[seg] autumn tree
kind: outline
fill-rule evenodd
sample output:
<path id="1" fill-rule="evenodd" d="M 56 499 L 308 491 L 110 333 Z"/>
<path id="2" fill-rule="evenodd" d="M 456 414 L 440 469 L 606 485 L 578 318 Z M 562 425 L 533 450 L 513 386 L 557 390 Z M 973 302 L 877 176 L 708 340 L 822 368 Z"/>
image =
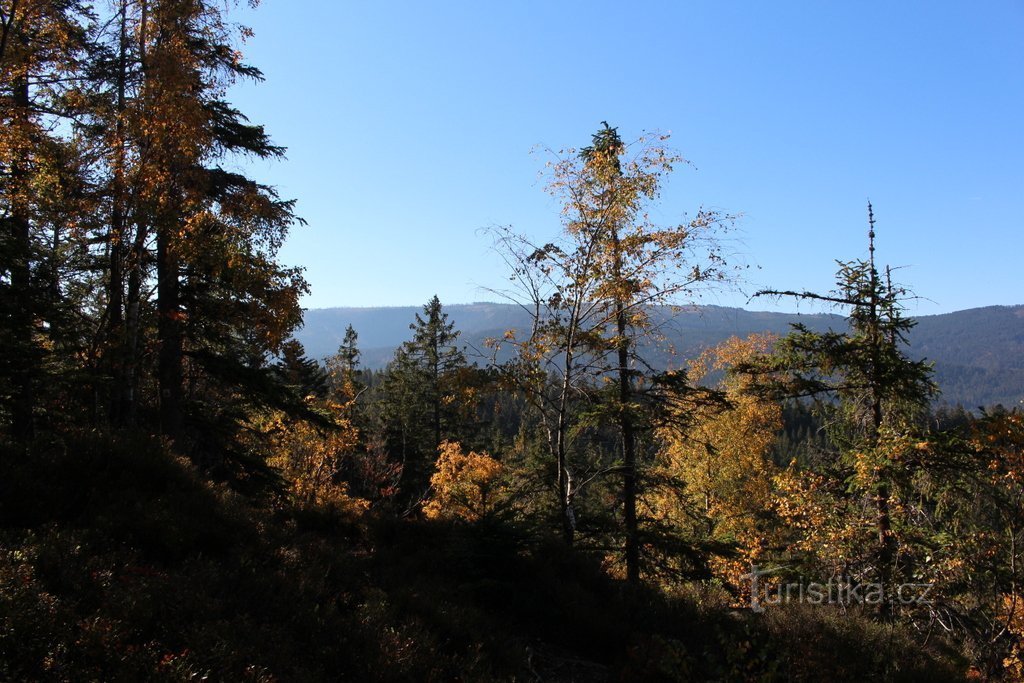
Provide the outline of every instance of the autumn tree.
<path id="1" fill-rule="evenodd" d="M 470 452 L 465 454 L 459 443 L 446 441 L 440 445 L 434 473 L 431 478 L 431 494 L 423 508 L 425 516 L 429 519 L 456 519 L 473 522 L 479 521 L 492 515 L 507 502 L 508 492 L 502 482 L 503 466 L 487 453 Z"/>
<path id="2" fill-rule="evenodd" d="M 206 304 L 224 304 L 224 298 L 207 296 L 221 287 L 241 288 L 239 300 L 245 308 L 247 287 L 273 285 L 275 266 L 265 258 L 279 246 L 285 228 L 292 220 L 290 203 L 277 201 L 271 190 L 213 164 L 226 153 L 250 154 L 263 157 L 281 156 L 282 150 L 272 145 L 261 127 L 246 123 L 242 115 L 219 97 L 223 87 L 237 77 L 259 78 L 259 72 L 240 61 L 239 54 L 231 48 L 222 10 L 216 4 L 194 0 L 156 0 L 149 8 L 149 17 L 143 27 L 145 77 L 141 89 L 143 168 L 147 182 L 141 193 L 156 242 L 157 334 L 159 342 L 158 373 L 160 416 L 163 432 L 175 438 L 181 434 L 185 346 L 189 323 L 214 322 L 223 310 L 192 311 Z M 259 313 L 259 301 L 252 301 L 250 315 Z M 270 340 L 272 350 L 285 339 Z"/>
<path id="3" fill-rule="evenodd" d="M 306 506 L 326 506 L 351 512 L 361 512 L 369 506 L 369 501 L 352 494 L 346 475 L 353 471 L 360 454 L 362 438 L 360 429 L 353 420 L 352 397 L 329 391 L 330 375 L 319 363 L 307 357 L 301 343 L 293 338 L 282 344 L 280 356 L 274 367 L 275 383 L 286 390 L 287 400 L 267 401 L 248 414 L 248 425 L 259 438 L 249 438 L 253 451 L 264 455 L 268 464 L 282 476 L 299 503 Z"/>
<path id="4" fill-rule="evenodd" d="M 962 547 L 951 554 L 944 568 L 948 577 L 952 575 L 963 590 L 955 610 L 945 611 L 945 623 L 966 631 L 980 658 L 994 674 L 1001 669 L 1016 681 L 1024 676 L 1024 554 L 1024 413 L 1019 405 L 1011 410 L 997 409 L 985 413 L 973 424 L 969 440 L 976 479 L 975 485 L 967 488 L 968 496 L 961 498 L 962 511 L 968 514 L 951 519 L 951 527 L 960 526 L 969 532 L 949 540 Z M 985 605 L 982 610 L 970 609 L 978 604 Z"/>
<path id="5" fill-rule="evenodd" d="M 913 439 L 907 450 L 915 456 L 912 495 L 904 502 L 914 520 L 914 548 L 901 545 L 900 556 L 905 564 L 910 564 L 916 581 L 929 582 L 929 604 L 903 612 L 920 629 L 935 627 L 955 636 L 969 659 L 987 680 L 1018 680 L 1024 668 L 1024 596 L 1020 587 L 1024 563 L 1024 414 L 1019 406 L 1010 410 L 999 406 L 975 416 L 957 414 L 946 429 Z"/>
<path id="6" fill-rule="evenodd" d="M 725 394 L 726 404 L 703 403 L 696 406 L 683 402 L 676 406 L 688 426 L 681 430 L 669 425 L 661 429 L 662 444 L 652 476 L 652 483 L 642 500 L 660 527 L 683 537 L 691 546 L 708 549 L 710 571 L 734 590 L 743 588 L 742 575 L 749 572 L 751 563 L 759 563 L 778 542 L 781 531 L 774 509 L 774 479 L 778 470 L 771 458 L 776 433 L 782 428 L 781 406 L 775 401 L 748 391 L 751 378 L 731 371 L 734 367 L 769 351 L 773 340 L 769 337 L 756 335 L 746 339 L 730 338 L 690 363 L 690 374 L 697 382 L 714 384 Z M 679 565 L 686 557 L 685 553 L 664 553 L 660 563 L 663 568 L 685 576 L 687 567 Z"/>
<path id="7" fill-rule="evenodd" d="M 682 376 L 657 373 L 643 356 L 660 337 L 652 312 L 660 306 L 684 303 L 699 295 L 701 289 L 727 279 L 727 268 L 715 233 L 729 225 L 729 216 L 702 210 L 688 223 L 662 228 L 650 220 L 646 209 L 659 197 L 662 180 L 683 159 L 661 146 L 667 136 L 643 137 L 630 147 L 621 140 L 616 129 L 604 124 L 585 149 L 564 151 L 551 162 L 548 191 L 562 203 L 563 231 L 557 241 L 539 245 L 506 229 L 495 232 L 497 246 L 511 268 L 516 290 L 507 294 L 522 305 L 532 318 L 531 330 L 507 333 L 504 343 L 516 347 L 516 359 L 505 367 L 510 381 L 528 395 L 541 416 L 555 470 L 563 536 L 571 543 L 576 529 L 575 499 L 586 485 L 614 472 L 620 475 L 627 576 L 633 582 L 639 579 L 640 526 L 637 511 L 639 461 L 637 439 L 653 425 L 652 412 L 660 395 L 689 389 Z M 617 461 L 602 466 L 573 458 L 573 432 L 580 418 L 574 405 L 606 381 L 616 388 L 605 395 L 603 414 L 618 427 L 621 449 Z"/>
<path id="8" fill-rule="evenodd" d="M 101 334 L 106 351 L 104 360 L 110 380 L 109 420 L 118 427 L 135 420 L 135 339 L 138 326 L 138 307 L 141 288 L 142 255 L 145 249 L 145 233 L 141 228 L 133 235 L 131 187 L 139 156 L 130 143 L 130 128 L 133 98 L 137 97 L 142 76 L 141 59 L 144 49 L 142 18 L 146 11 L 147 3 L 132 3 L 127 0 L 117 0 L 112 6 L 114 19 L 92 37 L 97 56 L 89 71 L 91 90 L 88 125 L 99 151 L 101 186 L 99 193 L 107 195 L 100 211 L 105 214 L 98 237 L 106 249 L 106 307 Z M 130 298 L 126 302 L 126 283 L 131 272 Z"/>
<path id="9" fill-rule="evenodd" d="M 157 394 L 155 398 L 162 432 L 177 439 L 216 425 L 244 428 L 244 406 L 277 401 L 267 358 L 279 350 L 302 318 L 298 300 L 307 287 L 299 269 L 280 266 L 275 256 L 295 218 L 291 201 L 281 200 L 273 189 L 223 167 L 225 161 L 239 156 L 280 157 L 284 150 L 272 144 L 262 127 L 251 123 L 223 98 L 226 87 L 239 78 L 260 79 L 260 71 L 244 63 L 234 44 L 238 35 L 225 16 L 229 6 L 198 0 L 145 0 L 139 3 L 118 4 L 104 107 L 96 111 L 96 121 L 109 121 L 116 138 L 109 141 L 113 153 L 105 163 L 110 190 L 108 319 L 112 382 L 111 414 L 115 422 L 130 420 L 140 395 L 137 389 L 150 368 L 141 366 L 140 352 L 155 335 Z M 209 447 L 210 439 L 190 439 L 182 447 Z M 155 302 L 149 299 L 150 284 L 155 284 Z M 132 188 L 128 196 L 121 196 L 124 183 Z"/>
<path id="10" fill-rule="evenodd" d="M 64 225 L 76 223 L 75 207 L 60 180 L 76 162 L 67 142 L 54 132 L 73 112 L 71 92 L 86 42 L 84 36 L 89 9 L 81 2 L 24 0 L 0 3 L 0 231 L 0 254 L 3 270 L 0 279 L 0 305 L 4 319 L 1 341 L 4 350 L 0 364 L 0 388 L 5 410 L 9 413 L 12 435 L 21 440 L 32 437 L 43 352 L 37 337 L 48 334 L 50 324 L 57 324 L 44 302 L 54 298 L 55 269 L 44 275 L 44 257 L 53 243 L 64 238 Z M 47 207 L 61 206 L 66 213 L 57 221 L 46 222 Z"/>
<path id="11" fill-rule="evenodd" d="M 30 437 L 37 415 L 70 423 L 153 426 L 206 467 L 242 454 L 256 413 L 266 410 L 289 411 L 315 421 L 323 419 L 290 388 L 288 374 L 306 360 L 288 340 L 301 321 L 300 296 L 308 289 L 301 270 L 279 264 L 277 254 L 291 226 L 298 222 L 293 202 L 231 167 L 244 157 L 281 158 L 283 150 L 225 99 L 227 88 L 239 79 L 261 79 L 260 71 L 245 63 L 237 44 L 250 34 L 227 17 L 234 3 L 199 0 L 118 0 L 96 3 L 18 1 L 0 3 L 0 225 L 2 337 L 0 388 L 2 419 L 20 439 Z M 273 365 L 283 355 L 298 364 L 284 373 Z"/>
<path id="12" fill-rule="evenodd" d="M 272 449 L 268 456 L 268 463 L 279 471 L 300 503 L 307 506 L 328 506 L 351 512 L 358 512 L 366 509 L 370 503 L 351 494 L 348 483 L 341 476 L 348 462 L 356 456 L 360 432 L 346 417 L 347 405 L 311 396 L 306 398 L 311 404 L 330 416 L 330 424 L 326 426 L 296 419 L 286 413 L 272 411 L 259 421 L 259 427 L 269 435 L 266 442 Z"/>

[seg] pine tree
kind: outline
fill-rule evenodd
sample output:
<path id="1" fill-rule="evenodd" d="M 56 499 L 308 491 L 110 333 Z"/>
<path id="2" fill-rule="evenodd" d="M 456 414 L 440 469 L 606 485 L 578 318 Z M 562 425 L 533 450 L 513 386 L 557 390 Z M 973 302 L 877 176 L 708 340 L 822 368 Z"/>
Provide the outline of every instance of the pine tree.
<path id="1" fill-rule="evenodd" d="M 308 397 L 322 398 L 326 397 L 329 378 L 324 369 L 314 360 L 307 357 L 303 345 L 297 340 L 291 339 L 282 345 L 280 358 L 275 368 L 283 383 L 294 390 L 299 398 L 304 400 Z"/>
<path id="2" fill-rule="evenodd" d="M 445 406 L 450 400 L 451 377 L 456 370 L 466 365 L 465 355 L 457 343 L 460 332 L 454 329 L 454 323 L 448 321 L 448 315 L 442 311 L 440 300 L 436 295 L 424 306 L 424 318 L 418 312 L 410 329 L 414 332 L 412 340 L 403 345 L 402 351 L 412 363 L 421 369 L 427 380 L 426 388 L 433 435 L 433 450 L 437 449 L 442 441 Z"/>
<path id="3" fill-rule="evenodd" d="M 141 3 L 137 26 L 141 76 L 129 123 L 138 164 L 135 202 L 136 243 L 146 243 L 146 235 L 155 236 L 157 374 L 161 431 L 175 439 L 182 437 L 186 400 L 196 401 L 196 388 L 214 392 L 218 402 L 205 401 L 207 406 L 262 400 L 256 388 L 266 382 L 251 372 L 267 366 L 262 359 L 278 351 L 302 318 L 298 298 L 307 289 L 299 269 L 283 267 L 276 262 L 276 254 L 295 219 L 292 202 L 279 199 L 275 191 L 219 164 L 234 154 L 276 159 L 284 150 L 272 144 L 263 128 L 250 122 L 221 97 L 226 86 L 238 78 L 261 79 L 260 71 L 244 63 L 232 44 L 231 28 L 221 4 L 199 0 L 147 0 Z M 153 256 L 137 253 L 129 289 L 129 308 L 142 304 L 140 286 L 147 274 L 141 261 Z M 209 414 L 193 411 L 192 415 L 207 419 Z"/>
<path id="4" fill-rule="evenodd" d="M 346 329 L 343 340 L 336 354 L 327 359 L 327 369 L 329 374 L 333 392 L 339 397 L 346 401 L 354 399 L 364 386 L 360 378 L 359 361 L 361 353 L 358 347 L 358 334 L 350 323 Z"/>

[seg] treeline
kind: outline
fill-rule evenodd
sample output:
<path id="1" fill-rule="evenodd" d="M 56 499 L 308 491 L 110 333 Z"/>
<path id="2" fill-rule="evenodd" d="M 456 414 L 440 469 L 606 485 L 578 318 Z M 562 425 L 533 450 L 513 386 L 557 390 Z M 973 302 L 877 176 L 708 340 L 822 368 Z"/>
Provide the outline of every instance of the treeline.
<path id="1" fill-rule="evenodd" d="M 1019 410 L 932 416 L 932 367 L 905 356 L 904 291 L 875 260 L 874 218 L 869 207 L 869 258 L 840 263 L 834 292 L 779 291 L 761 294 L 814 300 L 838 310 L 849 324 L 841 331 L 817 332 L 797 325 L 787 337 L 731 339 L 674 371 L 658 370 L 647 357 L 665 337 L 654 309 L 695 300 L 734 279 L 729 215 L 703 209 L 679 225 L 661 226 L 649 218 L 665 178 L 682 160 L 653 135 L 628 144 L 606 123 L 582 149 L 552 153 L 547 188 L 561 205 L 562 229 L 539 244 L 507 227 L 490 233 L 508 266 L 511 289 L 502 293 L 526 310 L 531 324 L 469 354 L 435 296 L 411 322 L 409 339 L 380 373 L 361 369 L 356 329 L 323 368 L 290 336 L 301 320 L 302 271 L 279 264 L 275 256 L 295 218 L 292 202 L 228 167 L 232 156 L 281 156 L 266 134 L 223 98 L 228 84 L 260 73 L 242 61 L 224 4 L 200 0 L 121 0 L 99 8 L 76 2 L 0 2 L 0 218 L 2 225 L 0 415 L 7 463 L 100 437 L 121 445 L 159 438 L 203 475 L 266 505 L 354 517 L 428 520 L 510 533 L 511 543 L 551 543 L 594 558 L 629 591 L 652 589 L 718 608 L 759 606 L 794 599 L 789 587 L 829 583 L 855 592 L 858 614 L 955 646 L 979 676 L 1024 676 L 1020 581 L 1024 527 L 1024 420 Z M 680 668 L 665 675 L 685 678 L 686 655 L 677 653 Z"/>
<path id="2" fill-rule="evenodd" d="M 786 587 L 819 583 L 843 586 L 857 598 L 832 596 L 842 609 L 867 606 L 877 620 L 911 625 L 923 640 L 948 639 L 959 647 L 977 675 L 1013 680 L 1020 675 L 1020 621 L 1016 593 L 1022 486 L 1019 471 L 1024 425 L 1020 411 L 996 407 L 979 417 L 961 409 L 931 408 L 930 367 L 901 357 L 898 330 L 912 324 L 892 306 L 876 318 L 854 318 L 873 306 L 868 295 L 852 304 L 851 332 L 820 334 L 797 329 L 790 337 L 732 339 L 689 363 L 687 381 L 711 381 L 713 390 L 677 385 L 664 391 L 665 415 L 644 424 L 635 465 L 639 580 L 667 591 L 724 606 L 754 607 L 787 602 Z M 607 417 L 611 398 L 604 382 L 581 381 L 566 418 L 572 435 L 567 444 L 568 479 L 581 480 L 569 506 L 563 505 L 545 417 L 519 386 L 522 360 L 498 367 L 469 361 L 435 296 L 411 326 L 411 337 L 384 371 L 360 370 L 354 329 L 321 377 L 350 398 L 358 436 L 336 470 L 345 496 L 357 495 L 365 508 L 487 525 L 506 524 L 544 538 L 557 531 L 580 552 L 599 556 L 611 575 L 628 579 L 621 430 Z M 854 298 L 871 291 L 871 263 L 852 263 L 858 269 Z M 542 379 L 550 399 L 560 390 L 554 371 Z M 879 311 L 895 300 L 876 281 Z M 351 470 L 353 463 L 388 462 L 391 467 Z M 434 349 L 453 362 L 437 374 Z M 772 571 L 751 584 L 751 567 Z M 365 476 L 386 472 L 388 487 Z M 571 534 L 562 519 L 571 514 Z"/>
<path id="3" fill-rule="evenodd" d="M 281 157 L 283 150 L 223 97 L 237 79 L 261 79 L 260 71 L 244 62 L 235 45 L 246 32 L 227 21 L 225 4 L 198 0 L 126 0 L 108 3 L 29 1 L 0 3 L 0 205 L 2 274 L 0 302 L 4 317 L 0 382 L 3 419 L 13 437 L 22 441 L 66 423 L 115 427 L 136 426 L 159 431 L 198 461 L 226 462 L 245 429 L 246 411 L 257 405 L 287 405 L 292 398 L 276 390 L 268 362 L 302 319 L 298 299 L 307 288 L 300 269 L 282 266 L 275 256 L 295 218 L 292 202 L 234 169 L 236 159 Z"/>

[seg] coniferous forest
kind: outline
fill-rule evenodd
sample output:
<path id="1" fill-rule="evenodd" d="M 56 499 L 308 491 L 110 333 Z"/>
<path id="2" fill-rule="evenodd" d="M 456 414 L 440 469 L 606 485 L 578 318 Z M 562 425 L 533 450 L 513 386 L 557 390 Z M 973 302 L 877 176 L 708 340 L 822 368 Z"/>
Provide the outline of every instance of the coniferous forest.
<path id="1" fill-rule="evenodd" d="M 665 179 L 683 162 L 663 134 L 630 139 L 603 122 L 547 159 L 545 188 L 558 208 L 544 240 L 497 226 L 484 235 L 507 266 L 506 288 L 492 294 L 521 308 L 527 322 L 479 344 L 467 344 L 436 295 L 410 321 L 407 338 L 383 370 L 362 365 L 358 330 L 349 327 L 336 354 L 317 360 L 295 339 L 308 286 L 300 264 L 283 264 L 278 254 L 290 230 L 303 228 L 293 200 L 241 172 L 245 161 L 283 156 L 254 111 L 241 113 L 226 97 L 231 84 L 263 77 L 238 51 L 246 33 L 229 18 L 231 4 L 206 0 L 0 0 L 0 658 L 0 680 L 884 681 L 1024 679 L 1024 419 L 1019 405 L 976 410 L 939 408 L 934 365 L 907 354 L 909 289 L 885 263 L 886 210 L 866 205 L 863 220 L 864 259 L 838 254 L 834 288 L 819 293 L 787 281 L 757 296 L 818 304 L 843 322 L 827 332 L 797 324 L 786 334 L 735 338 L 664 365 L 666 313 L 734 282 L 745 265 L 731 242 L 735 216 L 703 209 L 673 225 L 652 219 Z"/>

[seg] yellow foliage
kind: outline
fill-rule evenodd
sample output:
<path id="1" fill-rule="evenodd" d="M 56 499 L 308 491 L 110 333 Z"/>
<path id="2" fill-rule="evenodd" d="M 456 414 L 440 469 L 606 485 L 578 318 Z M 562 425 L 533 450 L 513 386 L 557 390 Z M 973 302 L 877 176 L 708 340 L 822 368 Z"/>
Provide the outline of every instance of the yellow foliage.
<path id="1" fill-rule="evenodd" d="M 345 458 L 353 455 L 358 441 L 358 431 L 344 415 L 348 406 L 327 401 L 326 406 L 333 414 L 337 429 L 329 430 L 316 427 L 304 421 L 284 422 L 279 416 L 271 421 L 271 428 L 278 433 L 275 443 L 276 454 L 269 462 L 280 470 L 284 477 L 291 482 L 292 490 L 298 499 L 309 505 L 331 505 L 353 512 L 361 512 L 368 508 L 369 502 L 349 496 L 347 485 L 336 478 Z"/>
<path id="2" fill-rule="evenodd" d="M 486 453 L 471 452 L 464 454 L 458 442 L 444 441 L 439 447 L 439 456 L 436 462 L 436 473 L 431 477 L 432 495 L 422 509 L 427 519 L 460 519 L 468 521 L 478 521 L 490 514 L 508 498 L 507 489 L 501 484 L 502 465 Z"/>
<path id="3" fill-rule="evenodd" d="M 666 445 L 659 454 L 658 476 L 669 481 L 680 481 L 684 485 L 659 487 L 646 501 L 651 511 L 662 522 L 680 529 L 690 528 L 695 535 L 734 544 L 738 553 L 734 558 L 712 558 L 712 569 L 719 578 L 740 589 L 746 582 L 739 579 L 762 557 L 775 531 L 767 520 L 774 507 L 773 478 L 777 469 L 770 459 L 770 451 L 781 422 L 781 410 L 777 403 L 744 392 L 746 382 L 743 378 L 728 376 L 720 383 L 732 406 L 726 410 L 712 406 L 698 408 L 692 427 L 684 432 L 666 431 L 663 435 Z M 733 338 L 706 353 L 691 365 L 692 376 L 701 378 L 765 351 L 772 341 L 766 336 L 753 336 L 745 340 Z"/>
<path id="4" fill-rule="evenodd" d="M 1004 670 L 1008 676 L 1008 680 L 1020 681 L 1024 680 L 1024 596 L 1017 594 L 1003 595 L 1002 611 L 1006 622 L 1008 632 L 1013 636 L 1014 640 L 1010 653 L 1003 661 Z"/>
<path id="5" fill-rule="evenodd" d="M 778 474 L 775 480 L 777 513 L 791 534 L 786 543 L 787 550 L 792 553 L 813 556 L 825 572 L 840 575 L 848 571 L 850 567 L 869 565 L 877 548 L 878 482 L 889 479 L 887 472 L 910 469 L 904 464 L 909 454 L 919 453 L 933 447 L 930 443 L 917 441 L 908 436 L 883 430 L 875 447 L 861 449 L 851 454 L 852 476 L 844 482 L 827 478 L 793 466 Z M 912 512 L 912 504 L 891 489 L 887 507 L 892 520 L 906 520 Z M 937 577 L 954 569 L 946 558 L 931 563 L 932 576 Z M 889 532 L 901 546 L 905 543 L 903 525 L 899 524 Z"/>

